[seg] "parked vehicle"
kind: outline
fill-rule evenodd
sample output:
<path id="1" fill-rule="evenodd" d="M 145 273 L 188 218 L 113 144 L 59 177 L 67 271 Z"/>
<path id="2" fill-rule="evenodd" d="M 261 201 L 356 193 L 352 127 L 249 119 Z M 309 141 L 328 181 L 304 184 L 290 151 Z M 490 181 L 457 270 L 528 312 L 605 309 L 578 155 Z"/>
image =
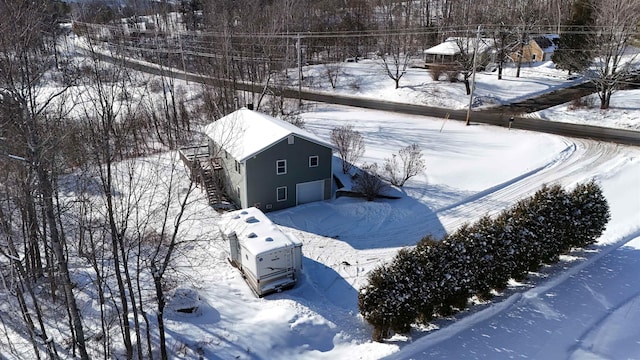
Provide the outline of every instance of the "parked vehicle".
<path id="1" fill-rule="evenodd" d="M 302 243 L 294 235 L 283 232 L 273 223 L 258 208 L 252 207 L 225 214 L 220 225 L 223 238 L 229 242 L 230 255 L 229 260 L 232 265 L 239 269 L 247 283 L 258 297 L 275 292 L 294 287 L 302 271 Z"/>

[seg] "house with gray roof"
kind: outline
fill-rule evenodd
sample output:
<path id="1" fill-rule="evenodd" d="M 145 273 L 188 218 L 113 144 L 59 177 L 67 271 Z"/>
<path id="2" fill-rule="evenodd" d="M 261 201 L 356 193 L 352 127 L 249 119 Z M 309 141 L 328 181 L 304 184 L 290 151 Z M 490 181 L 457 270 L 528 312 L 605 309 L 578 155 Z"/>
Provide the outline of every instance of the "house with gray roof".
<path id="1" fill-rule="evenodd" d="M 509 55 L 512 61 L 516 62 L 519 54 L 522 53 L 522 62 L 529 62 L 550 61 L 557 47 L 557 42 L 560 36 L 556 34 L 545 34 L 531 37 L 528 43 L 521 48 Z"/>
<path id="2" fill-rule="evenodd" d="M 215 121 L 204 128 L 209 141 L 209 153 L 222 170 L 225 194 L 242 208 L 256 207 L 264 211 L 277 210 L 315 201 L 330 199 L 332 195 L 332 166 L 333 146 L 329 143 L 310 132 L 299 128 L 287 122 L 253 110 L 242 108 Z"/>

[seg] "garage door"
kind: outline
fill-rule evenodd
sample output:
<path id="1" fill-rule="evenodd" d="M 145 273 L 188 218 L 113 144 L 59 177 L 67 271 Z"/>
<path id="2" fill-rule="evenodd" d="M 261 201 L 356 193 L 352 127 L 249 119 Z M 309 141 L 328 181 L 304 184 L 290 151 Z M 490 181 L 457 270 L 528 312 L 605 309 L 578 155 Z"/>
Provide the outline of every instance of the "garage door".
<path id="1" fill-rule="evenodd" d="M 320 180 L 318 181 L 309 182 L 296 184 L 297 205 L 317 201 L 324 200 L 324 180 Z"/>

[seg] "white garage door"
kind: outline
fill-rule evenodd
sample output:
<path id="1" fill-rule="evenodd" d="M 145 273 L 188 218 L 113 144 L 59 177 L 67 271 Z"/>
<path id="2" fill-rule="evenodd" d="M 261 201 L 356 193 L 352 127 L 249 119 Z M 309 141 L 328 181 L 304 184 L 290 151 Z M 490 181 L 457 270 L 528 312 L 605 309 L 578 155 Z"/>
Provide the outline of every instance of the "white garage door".
<path id="1" fill-rule="evenodd" d="M 324 180 L 320 180 L 316 181 L 304 183 L 300 183 L 296 185 L 297 204 L 302 204 L 317 201 L 324 200 Z"/>

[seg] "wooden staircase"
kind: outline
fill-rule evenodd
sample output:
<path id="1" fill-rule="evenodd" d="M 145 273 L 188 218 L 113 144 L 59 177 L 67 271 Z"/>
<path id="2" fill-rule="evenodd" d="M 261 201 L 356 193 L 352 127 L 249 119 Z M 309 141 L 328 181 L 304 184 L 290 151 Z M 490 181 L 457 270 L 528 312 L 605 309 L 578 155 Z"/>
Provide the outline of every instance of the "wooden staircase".
<path id="1" fill-rule="evenodd" d="M 215 204 L 221 201 L 221 193 L 218 188 L 215 178 L 214 170 L 212 170 L 212 167 L 200 164 L 200 169 L 201 173 L 200 176 L 201 183 L 206 191 L 209 204 Z"/>
<path id="2" fill-rule="evenodd" d="M 207 145 L 196 146 L 183 148 L 180 149 L 180 157 L 190 170 L 191 179 L 206 192 L 209 204 L 217 207 L 226 205 L 227 208 L 232 203 L 220 188 L 218 188 L 218 183 L 216 180 L 217 172 L 223 169 L 219 158 L 213 158 L 209 156 Z"/>

